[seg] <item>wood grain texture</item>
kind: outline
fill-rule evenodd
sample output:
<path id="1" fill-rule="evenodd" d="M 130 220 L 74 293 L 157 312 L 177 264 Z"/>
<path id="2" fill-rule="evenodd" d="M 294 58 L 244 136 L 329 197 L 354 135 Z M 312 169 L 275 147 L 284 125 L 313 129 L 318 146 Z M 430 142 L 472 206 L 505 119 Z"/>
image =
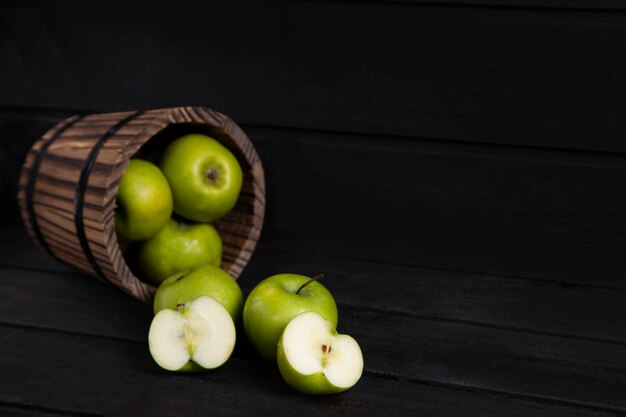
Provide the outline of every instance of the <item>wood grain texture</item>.
<path id="1" fill-rule="evenodd" d="M 470 275 L 449 278 L 429 277 L 428 271 L 376 266 L 365 263 L 341 262 L 320 258 L 304 258 L 294 261 L 290 255 L 262 252 L 251 263 L 239 280 L 245 294 L 278 265 L 305 273 L 323 266 L 328 273 L 326 284 L 339 303 L 340 317 L 339 330 L 357 337 L 366 358 L 366 380 L 383 379 L 391 383 L 385 389 L 394 389 L 393 383 L 410 382 L 416 394 L 429 386 L 451 391 L 462 391 L 488 397 L 498 397 L 555 407 L 556 414 L 575 409 L 623 416 L 626 409 L 622 393 L 626 386 L 624 342 L 598 341 L 584 336 L 595 332 L 585 324 L 594 320 L 599 326 L 619 328 L 624 295 L 605 290 L 603 297 L 582 292 L 569 306 L 563 301 L 573 297 L 570 291 L 556 285 L 551 289 L 539 288 L 531 294 L 520 285 L 518 300 L 514 306 L 498 298 L 510 291 L 507 279 L 491 280 L 491 286 L 477 285 L 478 280 Z M 25 329 L 75 335 L 91 339 L 134 343 L 144 347 L 133 360 L 150 362 L 146 346 L 145 335 L 152 316 L 150 309 L 96 282 L 73 275 L 0 268 L 0 323 Z M 263 366 L 242 335 L 234 357 L 252 369 Z M 262 385 L 280 387 L 280 377 L 273 373 L 253 379 Z M 535 330 L 513 327 L 525 319 L 535 321 Z M 550 334 L 556 326 L 580 336 Z M 131 368 L 130 372 L 144 379 L 144 369 Z M 387 276 L 386 288 L 381 289 L 380 276 Z M 576 312 L 577 303 L 586 305 L 584 311 Z M 570 317 L 571 325 L 558 318 L 559 313 L 563 318 Z M 546 297 L 554 300 L 552 305 L 545 302 Z M 466 320 L 457 320 L 465 312 Z M 244 391 L 254 388 L 237 386 Z M 386 410 L 396 409 L 385 403 Z"/>
<path id="2" fill-rule="evenodd" d="M 11 1 L 0 10 L 0 198 L 0 268 L 0 416 L 207 416 L 481 416 L 626 416 L 626 270 L 622 261 L 626 246 L 626 145 L 624 55 L 626 6 L 613 0 L 403 0 L 305 1 L 153 2 L 149 8 L 132 3 L 96 2 L 87 11 L 79 1 Z M 268 209 L 264 234 L 238 281 L 246 294 L 264 277 L 281 272 L 326 273 L 325 284 L 337 299 L 340 311 L 339 330 L 355 336 L 363 348 L 367 368 L 360 384 L 342 395 L 314 399 L 296 394 L 283 383 L 274 366 L 260 360 L 239 332 L 235 354 L 223 369 L 199 376 L 164 373 L 151 361 L 145 338 L 152 315 L 149 307 L 49 257 L 11 226 L 19 167 L 34 139 L 71 114 L 176 105 L 195 102 L 224 110 L 243 123 L 267 169 Z M 52 153 L 38 171 L 37 211 L 50 244 L 66 259 L 90 268 L 76 248 L 74 217 L 76 179 L 58 172 L 80 172 L 89 148 L 73 147 Z M 101 213 L 115 209 L 108 172 L 121 168 L 114 150 L 143 131 L 136 123 L 111 139 L 89 177 L 90 197 L 84 201 L 86 235 L 102 235 Z M 99 136 L 115 121 L 105 117 L 66 135 L 68 140 Z M 109 251 L 106 242 L 92 241 L 89 247 L 105 272 Z M 257 200 L 253 186 L 242 193 L 241 210 L 255 211 Z M 199 115 L 184 111 L 167 121 L 168 129 L 191 122 Z M 239 237 L 247 233 L 238 217 L 219 225 Z M 160 140 L 157 132 L 145 147 Z"/>
<path id="3" fill-rule="evenodd" d="M 576 284 L 625 289 L 626 283 L 621 254 L 626 251 L 626 202 L 621 196 L 626 184 L 626 159 L 621 155 L 444 142 L 424 140 L 408 140 L 386 136 L 334 134 L 301 130 L 246 127 L 265 163 L 271 209 L 266 214 L 263 247 L 303 254 L 350 258 L 432 267 L 452 271 L 465 271 Z M 37 131 L 69 115 L 32 110 L 24 114 L 1 113 L 5 123 L 2 133 L 7 139 L 0 146 L 9 161 L 22 161 Z M 18 174 L 17 164 L 4 167 L 6 188 L 0 191 L 8 201 L 13 201 Z M 66 199 L 54 198 L 55 207 L 72 207 L 72 196 L 68 194 Z M 9 225 L 12 209 L 10 204 L 2 207 Z M 41 203 L 53 203 L 43 193 Z"/>
<path id="4" fill-rule="evenodd" d="M 626 252 L 626 200 L 622 197 L 626 184 L 626 159 L 620 155 L 449 143 L 315 132 L 255 128 L 249 129 L 266 164 L 272 209 L 267 216 L 264 243 L 267 247 L 303 254 L 367 260 L 389 263 L 436 267 L 444 270 L 470 271 L 626 289 L 625 270 L 621 254 Z"/>
<path id="5" fill-rule="evenodd" d="M 0 105 L 36 106 L 94 112 L 196 103 L 224 110 L 240 123 L 319 130 L 381 134 L 393 136 L 556 148 L 626 152 L 624 117 L 626 113 L 623 42 L 626 35 L 626 13 L 621 12 L 457 6 L 415 3 L 242 1 L 209 3 L 190 0 L 181 5 L 159 1 L 147 9 L 135 3 L 95 3 L 89 12 L 76 1 L 50 3 L 30 0 L 0 11 L 0 33 L 4 46 L 0 79 L 9 80 L 0 84 Z M 221 16 L 210 21 L 211 30 L 206 30 L 208 16 Z M 163 79 L 177 81 L 164 87 Z"/>
<path id="6" fill-rule="evenodd" d="M 341 303 L 345 308 L 358 310 L 367 306 L 376 311 L 390 311 L 395 314 L 442 322 L 542 335 L 626 345 L 626 329 L 620 324 L 626 320 L 626 314 L 621 307 L 626 301 L 626 293 L 622 290 L 572 285 L 560 282 L 466 273 L 301 255 L 264 249 L 262 243 L 239 280 L 240 285 L 247 292 L 261 279 L 279 272 L 292 271 L 310 275 L 325 272 L 327 276 L 325 285 L 334 293 L 341 294 Z M 62 320 L 57 317 L 57 327 L 66 322 L 65 330 L 72 330 L 77 318 L 84 321 L 84 328 L 99 319 L 86 313 L 79 314 L 79 307 L 62 306 L 64 302 L 70 305 L 81 304 L 80 297 L 88 298 L 87 303 L 105 310 L 116 291 L 83 281 L 81 275 L 54 261 L 35 248 L 31 242 L 14 234 L 4 231 L 0 236 L 0 262 L 3 280 L 0 289 L 11 300 L 0 304 L 0 311 L 6 317 L 20 317 L 15 314 L 20 305 L 30 305 L 34 308 L 45 299 L 47 303 L 43 309 L 49 311 L 63 311 L 67 313 Z M 112 322 L 122 321 L 125 314 L 140 317 L 143 305 L 133 306 L 131 299 L 125 304 L 115 301 L 119 311 L 111 312 Z M 131 337 L 134 331 L 141 338 L 142 330 L 128 325 L 126 336 Z M 55 325 L 42 317 L 40 324 L 48 326 Z M 24 316 L 23 324 L 38 324 Z M 100 291 L 112 292 L 104 298 Z M 72 293 L 79 294 L 79 299 L 73 298 Z M 100 326 L 92 325 L 95 332 Z M 52 293 L 55 297 L 42 297 Z"/>
<path id="7" fill-rule="evenodd" d="M 257 416 L 298 415 L 303 417 L 325 415 L 356 416 L 371 417 L 380 415 L 403 417 L 416 415 L 476 417 L 488 415 L 559 417 L 564 416 L 602 416 L 619 414 L 575 407 L 564 407 L 485 393 L 463 391 L 384 378 L 365 376 L 355 388 L 341 395 L 325 397 L 311 397 L 297 394 L 285 385 L 274 366 L 266 362 L 232 358 L 225 367 L 209 374 L 185 375 L 161 372 L 150 360 L 145 345 L 114 340 L 98 339 L 52 332 L 39 332 L 2 326 L 0 341 L 7 343 L 6 355 L 0 356 L 0 364 L 4 370 L 0 385 L 0 399 L 10 398 L 15 402 L 27 405 L 33 404 L 80 413 L 99 413 L 109 416 L 148 415 L 157 417 L 178 414 L 188 416 L 206 416 L 207 412 L 222 416 L 253 415 Z M 88 372 L 76 372 L 75 369 L 88 369 Z M 27 374 L 31 377 L 24 382 L 23 374 Z M 44 357 L 48 360 L 32 360 Z"/>
<path id="8" fill-rule="evenodd" d="M 539 9 L 574 10 L 625 10 L 626 6 L 623 1 L 617 0 L 351 0 L 351 3 L 369 3 L 398 4 L 419 4 L 429 6 L 435 5 L 439 6 L 460 7 L 472 7 L 483 8 L 487 7 L 496 8 L 521 8 L 526 10 Z M 318 2 L 331 1 L 333 0 L 317 0 Z"/>
<path id="9" fill-rule="evenodd" d="M 205 108 L 181 107 L 146 111 L 141 113 L 126 112 L 88 115 L 81 119 L 72 118 L 62 122 L 48 132 L 32 146 L 26 157 L 20 178 L 18 198 L 24 223 L 31 237 L 58 258 L 96 278 L 103 278 L 142 301 L 149 302 L 156 288 L 135 277 L 122 257 L 114 230 L 114 212 L 116 204 L 117 187 L 130 158 L 137 154 L 142 146 L 158 136 L 161 146 L 167 138 L 165 132 L 172 129 L 209 133 L 232 151 L 238 159 L 244 172 L 244 180 L 240 197 L 234 209 L 215 224 L 224 242 L 222 267 L 236 279 L 242 271 L 254 250 L 262 228 L 265 204 L 265 187 L 263 167 L 254 147 L 245 134 L 229 117 Z M 33 185 L 32 201 L 28 201 L 29 185 Z M 86 165 L 91 155 L 95 156 L 92 164 Z"/>

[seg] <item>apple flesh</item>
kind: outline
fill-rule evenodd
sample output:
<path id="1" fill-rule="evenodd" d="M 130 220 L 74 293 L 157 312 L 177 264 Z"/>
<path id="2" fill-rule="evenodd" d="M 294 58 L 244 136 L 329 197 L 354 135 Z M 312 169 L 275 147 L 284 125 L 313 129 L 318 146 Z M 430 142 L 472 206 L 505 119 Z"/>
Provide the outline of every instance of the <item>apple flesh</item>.
<path id="1" fill-rule="evenodd" d="M 163 155 L 160 166 L 171 187 L 174 201 L 174 211 L 183 217 L 200 222 L 211 222 L 221 217 L 231 210 L 235 205 L 241 189 L 243 178 L 242 170 L 235 156 L 225 147 L 213 138 L 200 134 L 188 134 L 177 139 L 168 145 Z"/>
<path id="2" fill-rule="evenodd" d="M 338 320 L 337 306 L 331 294 L 323 285 L 316 281 L 311 282 L 302 288 L 305 283 L 311 281 L 310 277 L 294 274 L 279 274 L 270 277 L 259 283 L 249 295 L 244 306 L 243 319 L 245 331 L 251 343 L 262 356 L 271 361 L 276 362 L 276 348 L 281 335 L 285 327 L 290 320 L 299 314 L 308 311 L 313 311 L 318 313 L 336 327 Z"/>
<path id="3" fill-rule="evenodd" d="M 148 239 L 156 235 L 168 222 L 172 213 L 173 203 L 172 194 L 166 178 L 156 165 L 139 159 L 131 159 L 118 186 L 117 203 L 118 207 L 115 212 L 115 226 L 116 232 L 121 239 L 128 241 L 136 241 Z"/>
<path id="4" fill-rule="evenodd" d="M 165 309 L 176 309 L 178 305 L 186 303 L 200 296 L 211 296 L 220 302 L 230 314 L 235 322 L 239 319 L 243 305 L 243 295 L 238 284 L 230 275 L 220 268 L 210 265 L 204 265 L 191 270 L 178 273 L 167 279 L 158 287 L 154 299 L 153 306 L 155 314 Z"/>
<path id="5" fill-rule="evenodd" d="M 179 306 L 177 310 L 161 310 L 154 318 L 149 329 L 149 348 L 152 356 L 156 363 L 164 369 L 172 371 L 185 371 L 203 369 L 207 370 L 217 368 L 226 362 L 233 352 L 236 339 L 235 327 L 232 318 L 220 302 L 209 296 L 202 296 L 194 300 Z"/>
<path id="6" fill-rule="evenodd" d="M 279 370 L 285 381 L 296 390 L 308 394 L 331 394 L 344 391 L 355 385 L 362 375 L 364 363 L 361 350 L 357 342 L 350 336 L 337 333 L 332 324 L 315 312 L 305 312 L 292 319 L 286 327 L 280 339 L 277 349 L 277 359 Z"/>
<path id="7" fill-rule="evenodd" d="M 160 283 L 178 272 L 185 271 L 195 267 L 207 264 L 215 266 L 219 266 L 221 262 L 222 250 L 222 241 L 216 229 L 211 224 L 193 224 L 181 222 L 172 219 L 157 235 L 141 244 L 138 253 L 139 264 L 146 277 L 156 283 Z"/>

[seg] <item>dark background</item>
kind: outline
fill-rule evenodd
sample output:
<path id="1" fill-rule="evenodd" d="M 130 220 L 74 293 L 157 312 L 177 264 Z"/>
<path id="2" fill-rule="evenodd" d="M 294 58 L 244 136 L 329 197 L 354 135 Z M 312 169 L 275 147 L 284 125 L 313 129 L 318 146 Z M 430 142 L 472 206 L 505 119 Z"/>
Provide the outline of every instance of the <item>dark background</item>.
<path id="1" fill-rule="evenodd" d="M 477 415 L 512 412 L 518 405 L 483 403 L 478 393 L 547 406 L 547 410 L 528 409 L 519 413 L 555 415 L 575 410 L 621 415 L 626 412 L 625 356 L 626 224 L 626 3 L 615 1 L 560 0 L 309 1 L 228 1 L 93 2 L 8 1 L 0 11 L 0 222 L 6 231 L 3 246 L 22 238 L 15 201 L 18 171 L 28 147 L 53 124 L 73 114 L 200 104 L 230 115 L 249 134 L 265 164 L 268 196 L 266 221 L 258 253 L 241 285 L 249 290 L 260 277 L 288 268 L 336 274 L 335 288 L 345 299 L 344 315 L 393 315 L 395 329 L 409 328 L 412 336 L 390 336 L 408 349 L 368 376 L 408 382 L 410 389 L 397 403 L 408 405 L 417 397 L 432 414 L 462 414 L 472 407 L 451 410 L 442 404 L 477 401 Z M 434 386 L 451 388 L 439 403 L 423 391 Z M 21 272 L 21 251 L 1 262 Z M 420 339 L 425 334 L 440 334 L 427 343 Z M 58 267 L 40 254 L 47 269 Z M 342 277 L 362 277 L 362 285 Z M 3 398 L 7 404 L 24 400 Z"/>

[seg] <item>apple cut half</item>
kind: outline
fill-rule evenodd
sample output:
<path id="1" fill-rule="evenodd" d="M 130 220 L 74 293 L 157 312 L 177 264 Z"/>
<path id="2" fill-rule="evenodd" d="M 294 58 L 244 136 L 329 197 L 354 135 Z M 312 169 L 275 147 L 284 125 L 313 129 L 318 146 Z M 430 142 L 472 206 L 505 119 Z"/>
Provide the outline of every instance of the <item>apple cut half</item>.
<path id="1" fill-rule="evenodd" d="M 158 312 L 152 321 L 149 332 L 149 347 L 152 357 L 158 365 L 167 370 L 174 371 L 207 370 L 216 368 L 224 364 L 232 354 L 236 339 L 235 327 L 231 316 L 222 304 L 211 296 L 202 296 L 177 307 L 178 310 L 165 309 Z"/>
<path id="2" fill-rule="evenodd" d="M 285 328 L 277 347 L 277 361 L 280 372 L 286 382 L 295 389 L 305 394 L 330 394 L 344 391 L 355 385 L 362 375 L 364 363 L 361 350 L 355 339 L 348 335 L 338 334 L 331 323 L 315 312 L 306 312 L 300 314 L 292 319 Z"/>

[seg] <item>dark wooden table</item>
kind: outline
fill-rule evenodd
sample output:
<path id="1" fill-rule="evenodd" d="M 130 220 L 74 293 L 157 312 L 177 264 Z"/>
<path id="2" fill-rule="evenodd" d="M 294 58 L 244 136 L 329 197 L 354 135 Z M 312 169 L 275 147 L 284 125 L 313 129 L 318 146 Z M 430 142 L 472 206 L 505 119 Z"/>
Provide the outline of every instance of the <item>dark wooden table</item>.
<path id="1" fill-rule="evenodd" d="M 360 340 L 367 366 L 361 381 L 351 391 L 335 396 L 313 398 L 297 394 L 284 384 L 275 366 L 255 356 L 241 332 L 234 357 L 221 369 L 207 374 L 185 375 L 165 373 L 152 362 L 145 339 L 152 315 L 150 308 L 113 288 L 75 272 L 49 258 L 43 250 L 33 246 L 20 226 L 3 229 L 0 241 L 0 415 L 15 416 L 77 415 L 84 416 L 117 415 L 135 416 L 208 415 L 374 415 L 508 416 L 623 415 L 626 402 L 626 352 L 624 336 L 626 292 L 620 289 L 570 284 L 556 281 L 461 272 L 311 256 L 276 251 L 261 246 L 240 281 L 245 294 L 262 278 L 281 271 L 326 272 L 326 284 L 339 302 L 340 329 Z"/>
<path id="2" fill-rule="evenodd" d="M 338 2 L 319 1 L 156 1 L 147 6 L 130 2 L 93 2 L 88 10 L 81 2 L 24 0 L 0 6 L 0 416 L 299 416 L 626 416 L 626 53 L 626 5 L 615 0 L 385 0 Z M 340 308 L 339 331 L 353 335 L 362 345 L 366 367 L 362 380 L 349 392 L 329 397 L 307 397 L 294 392 L 283 382 L 275 366 L 258 358 L 240 331 L 235 355 L 222 369 L 205 374 L 182 375 L 163 372 L 152 362 L 146 341 L 152 310 L 119 291 L 67 268 L 28 240 L 15 207 L 17 175 L 27 149 L 45 130 L 72 114 L 201 104 L 229 114 L 250 136 L 264 163 L 267 176 L 267 215 L 259 247 L 239 281 L 245 295 L 263 278 L 279 272 L 322 273 Z"/>

